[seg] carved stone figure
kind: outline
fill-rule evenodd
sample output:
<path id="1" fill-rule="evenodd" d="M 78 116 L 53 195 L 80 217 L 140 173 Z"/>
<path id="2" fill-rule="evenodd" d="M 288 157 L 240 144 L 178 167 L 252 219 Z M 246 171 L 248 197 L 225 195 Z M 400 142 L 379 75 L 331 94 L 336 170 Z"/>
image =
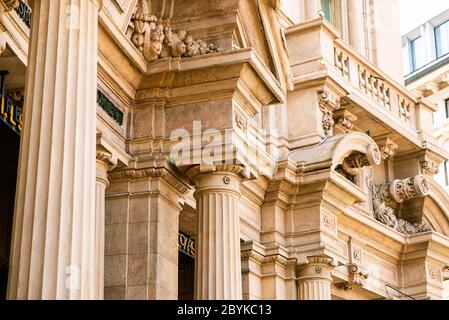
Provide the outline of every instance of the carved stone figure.
<path id="1" fill-rule="evenodd" d="M 158 24 L 155 28 L 155 29 L 150 31 L 151 36 L 150 37 L 150 41 L 148 49 L 147 48 L 146 44 L 144 44 L 144 51 L 143 51 L 145 58 L 149 61 L 153 61 L 157 60 L 162 51 L 163 47 L 163 42 L 165 37 L 164 32 L 164 28 L 162 24 Z"/>
<path id="2" fill-rule="evenodd" d="M 185 40 L 186 47 L 186 51 L 185 56 L 190 57 L 196 56 L 200 54 L 198 41 L 195 41 L 191 35 L 188 35 Z"/>
<path id="3" fill-rule="evenodd" d="M 184 30 L 173 32 L 170 26 L 165 26 L 158 19 L 158 18 L 150 13 L 147 1 L 143 0 L 139 0 L 136 11 L 132 18 L 134 26 L 134 30 L 131 36 L 131 41 L 142 53 L 146 59 L 151 62 L 159 58 L 176 57 L 190 57 L 207 54 L 220 51 L 214 44 L 208 44 L 204 41 L 200 39 L 195 39 Z"/>
<path id="4" fill-rule="evenodd" d="M 396 229 L 398 225 L 397 219 L 393 209 L 390 207 L 386 206 L 385 202 L 383 202 L 380 198 L 376 198 L 373 200 L 374 210 L 374 217 L 379 221 L 391 228 Z"/>
<path id="5" fill-rule="evenodd" d="M 186 30 L 180 30 L 176 33 L 173 33 L 171 27 L 165 27 L 165 40 L 164 53 L 160 57 L 180 57 L 184 55 L 186 51 L 186 45 L 184 42 L 186 35 Z"/>

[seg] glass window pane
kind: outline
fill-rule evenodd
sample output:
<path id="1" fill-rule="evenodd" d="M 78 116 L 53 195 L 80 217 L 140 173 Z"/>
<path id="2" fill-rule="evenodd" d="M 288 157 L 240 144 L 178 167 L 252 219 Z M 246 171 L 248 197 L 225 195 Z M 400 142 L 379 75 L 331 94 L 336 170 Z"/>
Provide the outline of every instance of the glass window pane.
<path id="1" fill-rule="evenodd" d="M 445 182 L 446 186 L 449 186 L 449 161 L 444 162 Z"/>
<path id="2" fill-rule="evenodd" d="M 332 23 L 333 21 L 332 16 L 333 18 L 332 1 L 333 0 L 321 0 L 321 9 L 324 14 L 325 19 Z"/>
<path id="3" fill-rule="evenodd" d="M 449 100 L 448 98 L 445 102 L 445 111 L 446 119 L 449 119 Z"/>
<path id="4" fill-rule="evenodd" d="M 409 74 L 412 71 L 410 65 L 410 54 L 409 49 L 407 46 L 403 46 L 403 66 L 405 74 Z"/>
<path id="5" fill-rule="evenodd" d="M 426 54 L 425 50 L 424 41 L 422 37 L 420 37 L 410 42 L 411 43 L 412 63 L 413 70 L 416 70 L 422 67 L 427 63 L 426 58 Z"/>
<path id="6" fill-rule="evenodd" d="M 435 28 L 435 34 L 436 50 L 437 58 L 439 58 L 444 55 L 448 53 L 449 53 L 449 21 L 448 21 Z"/>

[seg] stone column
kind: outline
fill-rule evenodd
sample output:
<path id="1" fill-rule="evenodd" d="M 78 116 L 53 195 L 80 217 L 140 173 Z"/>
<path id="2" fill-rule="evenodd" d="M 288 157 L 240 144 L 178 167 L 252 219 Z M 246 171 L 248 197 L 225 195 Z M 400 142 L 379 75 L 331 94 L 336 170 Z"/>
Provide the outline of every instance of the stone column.
<path id="1" fill-rule="evenodd" d="M 24 129 L 22 138 L 12 244 L 11 268 L 9 278 L 8 299 L 96 299 L 95 290 L 97 282 L 95 270 L 95 235 L 96 229 L 95 196 L 96 108 L 98 23 L 98 14 L 101 4 L 100 0 L 57 1 L 49 0 L 34 0 L 29 57 L 26 85 L 24 115 Z"/>
<path id="2" fill-rule="evenodd" d="M 242 291 L 239 214 L 240 185 L 242 181 L 240 175 L 242 168 L 237 166 L 228 165 L 217 168 L 215 172 L 201 173 L 195 177 L 197 188 L 195 196 L 197 200 L 197 255 L 195 265 L 195 300 L 242 300 Z"/>
<path id="3" fill-rule="evenodd" d="M 362 0 L 348 0 L 348 19 L 349 41 L 350 45 L 359 53 L 364 56 L 366 56 L 366 33 L 364 13 L 364 5 Z"/>
<path id="4" fill-rule="evenodd" d="M 313 256 L 307 258 L 307 262 L 304 264 L 299 266 L 298 289 L 298 296 L 299 300 L 331 300 L 331 285 L 333 281 L 331 277 L 331 271 L 336 266 L 332 258 L 324 256 Z"/>
<path id="5" fill-rule="evenodd" d="M 96 157 L 96 200 L 95 245 L 95 272 L 96 276 L 95 299 L 100 300 L 104 300 L 104 269 L 105 247 L 105 201 L 106 189 L 109 185 L 108 172 L 114 168 L 117 164 L 117 160 L 113 158 L 111 154 L 107 151 L 97 150 Z"/>
<path id="6" fill-rule="evenodd" d="M 307 21 L 319 18 L 320 17 L 319 13 L 321 9 L 321 0 L 306 0 L 305 3 L 305 21 Z"/>

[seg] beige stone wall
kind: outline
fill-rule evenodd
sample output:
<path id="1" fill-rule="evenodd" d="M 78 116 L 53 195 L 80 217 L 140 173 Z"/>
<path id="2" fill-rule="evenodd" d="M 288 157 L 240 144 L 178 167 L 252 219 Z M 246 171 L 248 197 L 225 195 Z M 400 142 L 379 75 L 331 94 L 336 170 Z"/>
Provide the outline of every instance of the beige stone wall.
<path id="1" fill-rule="evenodd" d="M 97 135 L 84 133 L 95 127 L 95 116 L 74 131 L 74 138 L 85 138 L 79 148 L 97 146 L 97 162 L 79 158 L 84 154 L 65 147 L 64 164 L 75 170 L 67 176 L 58 170 L 52 178 L 75 179 L 79 170 L 90 170 L 83 176 L 88 184 L 97 181 L 96 190 L 79 190 L 75 197 L 95 199 L 96 206 L 82 212 L 91 219 L 90 232 L 93 241 L 83 242 L 81 253 L 100 252 L 104 238 L 104 254 L 96 254 L 92 282 L 83 283 L 94 293 L 79 296 L 94 298 L 103 282 L 105 299 L 178 299 L 178 258 L 177 237 L 180 227 L 179 213 L 189 210 L 189 229 L 194 227 L 197 246 L 194 295 L 198 299 L 388 299 L 393 298 L 442 299 L 444 274 L 449 254 L 449 197 L 434 181 L 435 168 L 449 156 L 432 136 L 431 117 L 436 108 L 425 99 L 418 99 L 400 84 L 402 66 L 396 0 L 366 0 L 366 6 L 343 0 L 335 7 L 339 15 L 333 26 L 319 15 L 320 1 L 300 1 L 288 4 L 265 0 L 186 1 L 106 1 L 98 16 L 99 36 L 98 59 L 87 60 L 98 65 L 98 85 L 91 74 L 89 87 L 84 87 L 87 71 L 83 63 L 76 70 L 81 76 L 69 80 L 59 75 L 58 85 L 65 84 L 69 88 L 83 88 L 91 94 L 97 85 L 110 100 L 109 111 L 97 105 Z M 21 177 L 48 167 L 49 154 L 33 149 L 29 142 L 51 132 L 25 121 L 24 163 L 33 162 L 21 168 Z M 10 291 L 14 293 L 17 278 L 39 265 L 16 244 L 29 239 L 19 230 L 27 221 L 19 219 L 15 227 L 14 263 Z M 47 90 L 35 83 L 28 89 L 28 107 L 40 96 L 70 101 L 81 111 L 81 105 L 72 101 L 66 90 Z M 171 140 L 173 131 L 184 130 L 189 156 L 179 159 L 170 152 L 177 141 Z M 28 68 L 54 68 L 54 58 L 31 55 Z M 18 208 L 38 197 L 42 202 L 46 195 L 43 191 L 19 195 Z M 207 160 L 192 155 L 212 142 L 216 142 Z M 68 43 L 54 40 L 54 47 L 73 53 Z M 61 212 L 48 197 L 51 218 Z M 119 125 L 110 112 L 123 112 L 123 122 Z M 73 64 L 63 60 L 58 70 L 72 70 Z M 195 141 L 206 134 L 215 133 L 219 139 Z M 70 189 L 61 189 L 61 200 L 72 197 Z M 81 0 L 91 12 L 97 1 Z M 44 242 L 40 247 L 44 256 L 53 252 Z M 55 122 L 55 131 L 75 122 Z M 34 229 L 36 239 L 41 239 L 46 230 Z M 31 33 L 31 47 L 42 36 Z M 80 36 L 80 44 L 87 46 L 93 42 Z M 76 236 L 80 227 L 67 223 Z M 296 10 L 288 19 L 281 11 Z M 48 288 L 48 297 L 59 297 Z M 8 30 L 7 44 L 14 44 Z M 387 285 L 397 291 L 391 297 Z M 48 0 L 34 1 L 38 4 L 49 4 Z M 225 131 L 230 140 L 220 140 Z M 67 246 L 69 253 L 80 248 Z M 6 21 L 15 21 L 9 12 Z M 21 190 L 30 184 L 21 181 Z M 39 185 L 47 188 L 43 178 Z"/>

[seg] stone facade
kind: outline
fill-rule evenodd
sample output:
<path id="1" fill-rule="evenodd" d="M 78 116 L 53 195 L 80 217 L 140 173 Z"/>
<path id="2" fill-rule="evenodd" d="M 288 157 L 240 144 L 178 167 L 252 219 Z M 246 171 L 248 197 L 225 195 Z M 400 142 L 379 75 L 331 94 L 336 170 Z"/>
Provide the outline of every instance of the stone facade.
<path id="1" fill-rule="evenodd" d="M 402 77 L 397 0 L 215 0 L 67 0 L 1 1 L 1 67 L 9 71 L 11 98 L 23 94 L 23 123 L 9 267 L 7 299 L 177 299 L 182 296 L 197 299 L 276 299 L 299 300 L 361 299 L 442 299 L 449 261 L 449 194 L 434 180 L 435 168 L 449 157 L 432 132 L 432 116 L 437 107 L 424 97 L 415 95 L 399 84 Z M 32 10 L 31 29 L 23 12 L 25 7 Z M 26 78 L 14 66 L 26 67 Z"/>

